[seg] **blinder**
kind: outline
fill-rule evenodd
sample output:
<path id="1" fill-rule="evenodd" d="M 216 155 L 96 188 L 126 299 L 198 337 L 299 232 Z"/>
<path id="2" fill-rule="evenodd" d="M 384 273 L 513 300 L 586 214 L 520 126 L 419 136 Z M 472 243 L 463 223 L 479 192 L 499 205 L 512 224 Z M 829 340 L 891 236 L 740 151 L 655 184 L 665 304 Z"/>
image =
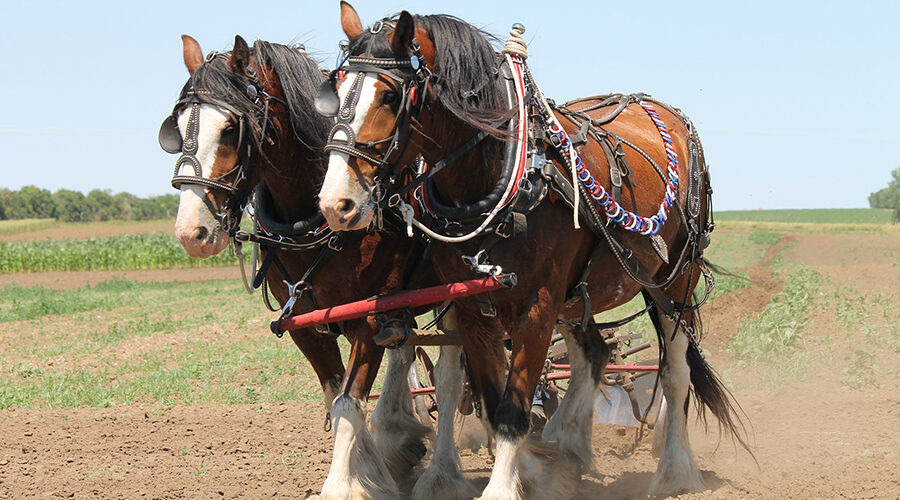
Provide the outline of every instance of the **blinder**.
<path id="1" fill-rule="evenodd" d="M 168 115 L 163 121 L 159 130 L 158 139 L 160 147 L 167 153 L 174 154 L 181 152 L 183 141 L 174 115 Z"/>
<path id="2" fill-rule="evenodd" d="M 322 82 L 319 91 L 314 100 L 315 109 L 320 115 L 331 118 L 337 116 L 340 106 L 340 100 L 335 87 L 335 81 L 332 77 Z"/>

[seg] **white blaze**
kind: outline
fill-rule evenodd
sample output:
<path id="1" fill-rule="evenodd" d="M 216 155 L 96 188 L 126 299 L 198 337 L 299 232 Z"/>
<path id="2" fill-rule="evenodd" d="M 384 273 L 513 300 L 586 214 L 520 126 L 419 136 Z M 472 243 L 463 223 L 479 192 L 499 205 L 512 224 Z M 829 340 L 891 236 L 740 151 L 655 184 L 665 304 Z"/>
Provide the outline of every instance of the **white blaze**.
<path id="1" fill-rule="evenodd" d="M 349 155 L 332 150 L 329 154 L 328 166 L 319 197 L 322 208 L 337 206 L 340 201 L 346 199 L 352 200 L 359 206 L 363 213 L 363 219 L 366 219 L 367 209 L 371 213 L 371 207 L 367 207 L 369 199 L 369 190 L 349 167 Z M 370 75 L 366 75 L 361 86 L 360 94 L 350 126 L 354 134 L 358 134 L 372 106 L 375 97 L 377 77 Z M 352 71 L 337 90 L 340 101 L 343 105 L 356 77 L 357 73 Z M 337 141 L 344 141 L 348 139 L 344 131 L 338 131 L 333 138 Z"/>
<path id="2" fill-rule="evenodd" d="M 175 232 L 184 245 L 199 227 L 205 227 L 210 235 L 218 228 L 218 222 L 203 201 L 206 189 L 199 185 L 186 184 L 181 187 L 179 207 L 175 225 Z M 226 113 L 214 106 L 202 103 L 199 109 L 198 147 L 195 156 L 200 161 L 203 178 L 210 178 L 215 161 L 222 130 L 227 126 L 229 117 Z M 220 244 L 210 248 L 185 248 L 191 255 L 197 257 L 207 257 L 223 250 L 224 246 Z M 185 108 L 178 117 L 178 125 L 182 138 L 186 137 L 187 126 L 190 115 L 190 108 Z M 192 164 L 183 162 L 177 175 L 196 175 Z"/>

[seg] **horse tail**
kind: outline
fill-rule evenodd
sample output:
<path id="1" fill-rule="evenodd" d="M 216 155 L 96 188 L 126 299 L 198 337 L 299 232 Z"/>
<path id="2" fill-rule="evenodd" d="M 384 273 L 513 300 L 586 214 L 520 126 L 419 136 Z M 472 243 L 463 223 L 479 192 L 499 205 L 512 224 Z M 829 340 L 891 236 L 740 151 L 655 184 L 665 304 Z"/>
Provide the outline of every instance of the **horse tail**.
<path id="1" fill-rule="evenodd" d="M 747 280 L 747 277 L 728 270 L 720 265 L 715 264 L 709 260 L 705 256 L 701 256 L 702 263 L 708 268 L 716 275 L 723 276 L 740 279 L 741 280 Z"/>
<path id="2" fill-rule="evenodd" d="M 756 458 L 748 445 L 747 430 L 745 422 L 746 414 L 731 392 L 722 382 L 715 370 L 711 367 L 693 342 L 689 342 L 686 357 L 690 370 L 690 379 L 699 419 L 707 426 L 706 410 L 710 411 L 718 422 L 719 431 L 731 435 L 751 456 L 756 462 Z M 693 327 L 698 338 L 702 338 L 702 322 L 698 310 L 691 312 Z"/>

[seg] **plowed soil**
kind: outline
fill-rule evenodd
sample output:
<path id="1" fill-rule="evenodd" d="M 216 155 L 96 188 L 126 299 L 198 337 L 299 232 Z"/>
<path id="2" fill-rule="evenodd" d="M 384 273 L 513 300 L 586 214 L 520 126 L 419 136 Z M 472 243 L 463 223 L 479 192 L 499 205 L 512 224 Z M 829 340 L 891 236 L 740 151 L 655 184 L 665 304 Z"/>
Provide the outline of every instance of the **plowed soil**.
<path id="1" fill-rule="evenodd" d="M 801 263 L 825 274 L 837 288 L 884 295 L 894 304 L 900 304 L 900 238 L 894 235 L 796 233 L 781 241 L 764 261 L 749 269 L 753 285 L 719 297 L 706 308 L 708 360 L 723 375 L 746 413 L 754 458 L 724 438 L 720 440 L 714 426 L 706 434 L 698 423 L 692 430 L 692 442 L 709 491 L 680 498 L 900 498 L 900 374 L 896 350 L 880 345 L 879 387 L 849 388 L 841 382 L 841 372 L 851 363 L 850 344 L 861 340 L 860 333 L 837 327 L 834 308 L 816 310 L 804 332 L 810 356 L 805 374 L 793 381 L 767 385 L 763 369 L 738 367 L 723 348 L 744 317 L 758 313 L 783 286 L 770 270 L 769 262 L 779 250 L 789 262 Z M 140 406 L 70 410 L 45 409 L 0 411 L 0 498 L 253 498 L 272 497 L 303 498 L 318 491 L 326 475 L 331 455 L 331 435 L 323 430 L 324 411 L 321 404 L 291 403 L 259 406 Z M 583 477 L 577 498 L 643 498 L 656 465 L 647 439 L 635 445 L 635 430 L 595 424 L 593 442 L 601 477 Z M 479 487 L 486 483 L 492 461 L 486 449 L 463 449 L 462 464 L 467 476 Z M 201 270 L 221 277 L 223 270 Z"/>
<path id="2" fill-rule="evenodd" d="M 0 241 L 35 241 L 47 239 L 59 240 L 64 239 L 74 239 L 97 238 L 127 234 L 148 234 L 160 232 L 173 232 L 173 221 L 152 221 L 143 223 L 123 222 L 89 223 L 65 224 L 61 226 L 35 231 L 31 231 L 4 235 L 0 235 Z"/>
<path id="3" fill-rule="evenodd" d="M 176 270 L 101 271 L 86 271 L 0 274 L 0 287 L 14 284 L 25 287 L 42 286 L 56 290 L 64 290 L 92 285 L 112 279 L 117 279 L 148 282 L 197 282 L 218 279 L 241 279 L 240 268 L 236 266 L 229 267 L 195 268 Z"/>

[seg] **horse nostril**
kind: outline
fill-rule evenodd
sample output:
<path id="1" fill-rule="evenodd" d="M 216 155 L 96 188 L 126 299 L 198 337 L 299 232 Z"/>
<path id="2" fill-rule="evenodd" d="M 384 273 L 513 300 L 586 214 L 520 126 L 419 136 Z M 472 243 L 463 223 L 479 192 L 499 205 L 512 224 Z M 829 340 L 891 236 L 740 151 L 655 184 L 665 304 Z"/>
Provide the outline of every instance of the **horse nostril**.
<path id="1" fill-rule="evenodd" d="M 339 213 L 343 214 L 347 214 L 353 210 L 355 206 L 355 202 L 353 200 L 344 198 L 338 201 L 337 205 L 337 209 Z"/>
<path id="2" fill-rule="evenodd" d="M 205 240 L 208 235 L 208 230 L 204 227 L 198 227 L 195 234 L 195 239 L 196 241 L 202 243 L 204 239 Z"/>

